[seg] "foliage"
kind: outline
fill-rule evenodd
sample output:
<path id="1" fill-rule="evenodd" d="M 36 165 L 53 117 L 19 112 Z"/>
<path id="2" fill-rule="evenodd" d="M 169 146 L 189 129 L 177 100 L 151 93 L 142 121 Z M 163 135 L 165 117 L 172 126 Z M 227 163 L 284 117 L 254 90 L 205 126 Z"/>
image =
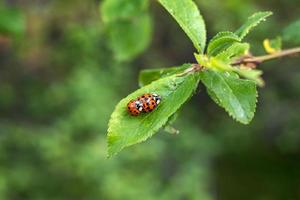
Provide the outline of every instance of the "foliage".
<path id="1" fill-rule="evenodd" d="M 233 118 L 242 123 L 247 124 L 251 121 L 254 115 L 257 94 L 256 89 L 255 82 L 261 86 L 263 83 L 260 78 L 261 72 L 250 69 L 246 70 L 241 67 L 235 67 L 231 66 L 231 62 L 237 57 L 246 53 L 249 48 L 249 44 L 242 44 L 241 40 L 249 33 L 252 28 L 256 26 L 267 17 L 271 15 L 271 12 L 259 12 L 249 17 L 245 24 L 238 29 L 235 33 L 231 32 L 221 32 L 214 36 L 208 44 L 207 51 L 207 57 L 203 54 L 206 42 L 206 31 L 203 19 L 198 9 L 192 0 L 174 1 L 164 0 L 160 0 L 161 5 L 171 14 L 192 41 L 199 54 L 195 54 L 197 60 L 200 66 L 211 70 L 201 70 L 200 75 L 201 80 L 207 88 L 211 97 L 215 102 L 226 110 Z M 178 73 L 179 68 L 172 68 L 168 70 L 160 70 L 141 73 L 139 83 L 143 87 L 122 100 L 117 106 L 111 117 L 108 130 L 108 156 L 114 155 L 124 147 L 129 146 L 145 140 L 151 136 L 166 123 L 169 117 L 186 101 L 198 84 L 199 81 L 189 82 L 190 74 L 186 71 Z M 126 104 L 132 99 L 136 98 L 144 93 L 152 91 L 162 96 L 164 102 L 152 113 L 137 117 L 131 117 L 126 111 Z M 176 85 L 179 85 L 173 78 L 180 76 L 180 82 L 191 84 L 182 87 L 182 92 Z M 189 70 L 197 76 L 199 69 L 195 69 L 192 65 Z M 165 87 L 171 81 L 175 83 L 175 87 Z M 251 80 L 241 80 L 237 74 Z M 188 91 L 183 96 L 183 91 Z M 149 85 L 145 84 L 152 83 Z M 198 80 L 198 78 L 193 79 Z"/>
<path id="2" fill-rule="evenodd" d="M 252 29 L 260 23 L 260 22 L 265 21 L 265 20 L 268 16 L 272 15 L 272 12 L 258 12 L 249 17 L 248 20 L 234 33 L 240 37 L 240 39 L 243 39 L 250 31 Z"/>
<path id="3" fill-rule="evenodd" d="M 277 37 L 274 39 L 266 39 L 263 41 L 263 45 L 265 49 L 266 52 L 270 54 L 278 52 L 282 49 L 282 41 L 281 37 Z"/>
<path id="4" fill-rule="evenodd" d="M 212 98 L 216 103 L 224 108 L 229 114 L 231 116 L 238 121 L 242 123 L 247 124 L 251 121 L 254 115 L 256 104 L 256 91 L 255 82 L 247 80 L 239 79 L 237 75 L 226 72 L 225 73 L 207 70 L 201 74 L 201 79 L 204 84 L 209 92 L 208 92 Z"/>
<path id="5" fill-rule="evenodd" d="M 167 66 L 178 66 L 184 62 L 194 63 L 192 44 L 176 25 L 157 1 L 150 1 L 150 7 L 140 5 L 133 9 L 147 8 L 154 28 L 150 46 L 124 62 L 118 60 L 110 42 L 108 25 L 99 12 L 99 1 L 68 1 L 55 0 L 51 1 L 0 1 L 4 9 L 21 11 L 24 23 L 22 37 L 16 37 L 11 33 L 1 33 L 0 42 L 0 200 L 17 200 L 21 199 L 40 200 L 96 199 L 117 200 L 145 199 L 170 200 L 193 199 L 198 200 L 227 199 L 236 200 L 270 199 L 274 200 L 291 199 L 299 199 L 299 162 L 300 154 L 299 125 L 300 65 L 298 57 L 287 57 L 258 66 L 257 70 L 263 68 L 266 86 L 259 91 L 258 108 L 253 119 L 249 125 L 245 126 L 230 119 L 222 107 L 216 106 L 206 94 L 204 84 L 200 83 L 193 95 L 168 121 L 181 133 L 174 135 L 161 131 L 149 140 L 141 144 L 132 146 L 110 159 L 106 159 L 107 153 L 106 134 L 109 117 L 118 101 L 138 88 L 137 79 L 140 73 L 145 86 L 158 79 L 182 73 L 191 66 L 190 64 L 177 68 L 163 68 Z M 243 50 L 247 49 L 255 55 L 263 54 L 261 42 L 264 38 L 275 38 L 290 21 L 299 18 L 300 8 L 298 0 L 283 1 L 279 3 L 271 1 L 237 0 L 194 0 L 199 6 L 207 24 L 207 38 L 211 38 L 220 30 L 234 31 L 248 15 L 262 8 L 275 11 L 275 16 L 262 26 L 245 41 L 235 43 L 240 50 L 230 47 L 225 52 L 234 57 L 227 59 L 219 54 L 217 58 L 227 64 L 244 54 Z M 293 43 L 282 40 L 284 49 Z M 119 19 L 119 25 L 127 22 Z M 226 73 L 214 69 L 214 73 Z M 127 0 L 128 5 L 135 0 Z M 121 10 L 125 12 L 126 3 Z M 7 23 L 14 23 L 8 18 Z M 100 6 L 106 1 L 102 0 Z"/>
<path id="6" fill-rule="evenodd" d="M 8 35 L 19 36 L 23 34 L 24 33 L 25 25 L 25 21 L 24 17 L 22 13 L 19 9 L 13 8 L 8 8 L 2 7 L 0 4 L 0 34 L 4 34 Z"/>
<path id="7" fill-rule="evenodd" d="M 192 0 L 176 0 L 172 1 L 166 0 L 159 0 L 159 1 L 162 5 L 175 19 L 185 32 L 191 40 L 193 42 L 194 46 L 198 51 L 199 52 L 203 52 L 205 48 L 206 42 L 206 31 L 205 24 L 203 18 L 200 13 L 200 12 L 195 4 Z"/>
<path id="8" fill-rule="evenodd" d="M 207 50 L 207 54 L 211 56 L 215 56 L 224 51 L 231 45 L 236 42 L 240 42 L 240 38 L 235 34 L 231 32 L 220 32 L 212 38 L 208 45 Z"/>
<path id="9" fill-rule="evenodd" d="M 109 123 L 108 138 L 108 151 L 110 156 L 115 154 L 125 147 L 131 145 L 144 141 L 158 131 L 192 94 L 197 86 L 199 78 L 193 74 L 185 76 L 179 76 L 175 74 L 152 82 L 152 83 L 134 92 L 120 101 L 112 115 Z M 146 93 L 159 93 L 163 100 L 159 105 L 156 112 L 152 112 L 135 117 L 128 115 L 127 109 L 127 103 L 131 100 Z"/>
<path id="10" fill-rule="evenodd" d="M 148 8 L 149 4 L 148 0 L 136 0 L 132 1 L 124 0 L 105 0 L 100 7 L 101 9 L 102 18 L 106 26 L 108 34 L 109 41 L 111 48 L 114 52 L 117 59 L 121 61 L 131 60 L 146 49 L 149 44 L 151 39 L 152 27 L 152 20 L 148 12 Z"/>
<path id="11" fill-rule="evenodd" d="M 283 40 L 292 44 L 300 44 L 299 34 L 300 30 L 300 20 L 298 20 L 294 22 L 290 24 L 290 25 L 283 29 L 283 33 L 282 34 Z"/>

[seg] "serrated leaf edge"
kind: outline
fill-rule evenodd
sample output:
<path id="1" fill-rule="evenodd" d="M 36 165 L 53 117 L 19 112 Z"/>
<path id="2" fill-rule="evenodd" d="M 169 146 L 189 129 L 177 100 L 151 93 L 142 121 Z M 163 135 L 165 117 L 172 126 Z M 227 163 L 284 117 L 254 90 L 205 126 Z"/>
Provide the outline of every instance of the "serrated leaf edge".
<path id="1" fill-rule="evenodd" d="M 160 129 L 168 122 L 169 117 L 164 120 L 164 121 L 159 128 L 155 129 L 153 129 L 150 131 L 149 132 L 145 138 L 138 140 L 140 141 L 124 144 L 126 145 L 122 145 L 122 147 L 116 151 L 115 152 L 111 152 L 110 139 L 110 137 L 114 135 L 111 131 L 110 129 L 112 121 L 114 121 L 114 115 L 116 115 L 119 113 L 115 113 L 115 111 L 118 106 L 121 102 L 122 101 L 126 99 L 131 95 L 129 93 L 129 95 L 122 99 L 116 106 L 110 119 L 108 124 L 107 137 L 107 145 L 108 153 L 107 158 L 109 158 L 115 155 L 121 151 L 125 148 L 131 146 L 135 144 L 138 144 L 143 142 L 150 138 Z M 199 76 L 196 76 L 194 73 L 193 78 L 195 79 L 199 79 L 194 82 L 196 82 L 194 90 L 191 95 L 191 96 L 187 97 L 187 99 L 179 105 L 178 105 L 179 107 L 178 108 L 174 113 L 178 111 L 182 106 L 183 104 L 187 102 L 192 95 L 197 87 L 196 87 L 198 84 L 200 80 Z M 167 78 L 166 76 L 165 78 Z"/>
<path id="2" fill-rule="evenodd" d="M 235 33 L 237 36 L 238 34 L 241 40 L 245 38 L 253 28 L 260 24 L 263 20 L 264 22 L 266 18 L 273 14 L 271 11 L 266 11 L 264 12 L 257 12 L 252 15 L 249 17 L 248 17 L 247 21 L 251 19 L 252 18 L 256 17 L 256 16 L 261 14 L 265 14 L 264 16 L 260 16 L 262 17 L 254 23 L 247 27 L 246 31 L 244 31 L 239 34 L 238 32 L 242 29 L 244 25 L 241 26 Z"/>
<path id="3" fill-rule="evenodd" d="M 258 93 L 256 89 L 255 91 L 255 98 L 256 96 L 255 100 L 254 111 L 250 113 L 249 121 L 245 122 L 247 121 L 242 121 L 235 117 L 233 113 L 226 108 L 227 107 L 222 104 L 222 101 L 218 100 L 218 102 L 215 102 L 215 100 L 211 97 L 214 102 L 225 110 L 228 114 L 231 117 L 236 121 L 246 125 L 250 123 L 252 120 L 255 114 L 257 104 L 258 100 L 257 101 Z M 224 81 L 230 90 L 232 94 L 234 94 L 231 88 L 225 79 L 221 76 L 221 77 Z M 244 80 L 244 81 L 248 81 L 253 82 L 249 80 Z M 234 95 L 236 99 L 239 99 L 235 96 L 237 95 Z M 218 97 L 217 97 L 218 99 L 220 98 Z M 243 108 L 242 105 L 241 107 Z"/>

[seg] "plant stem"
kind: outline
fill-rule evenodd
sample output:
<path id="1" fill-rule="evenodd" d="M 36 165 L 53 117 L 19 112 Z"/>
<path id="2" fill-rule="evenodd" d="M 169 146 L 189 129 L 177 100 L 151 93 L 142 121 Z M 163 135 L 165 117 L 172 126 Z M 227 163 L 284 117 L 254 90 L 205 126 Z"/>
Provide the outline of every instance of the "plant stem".
<path id="1" fill-rule="evenodd" d="M 243 57 L 239 59 L 232 63 L 232 65 L 237 65 L 250 63 L 254 63 L 259 64 L 265 61 L 273 59 L 282 57 L 296 54 L 300 53 L 300 47 L 296 47 L 298 48 L 295 48 L 283 50 L 279 52 L 273 54 L 260 56 L 254 57 Z"/>
<path id="2" fill-rule="evenodd" d="M 295 47 L 297 48 L 288 49 L 280 51 L 279 52 L 267 55 L 259 56 L 255 57 L 251 56 L 243 56 L 232 63 L 230 64 L 233 65 L 239 65 L 243 64 L 252 68 L 253 68 L 257 67 L 255 66 L 265 61 L 282 57 L 296 54 L 300 53 L 300 47 Z M 185 70 L 184 72 L 177 74 L 177 76 L 181 76 L 185 75 L 189 73 L 195 72 L 203 70 L 203 66 L 199 65 L 201 64 L 194 63 L 191 67 Z M 252 66 L 250 65 L 251 63 L 252 65 Z"/>

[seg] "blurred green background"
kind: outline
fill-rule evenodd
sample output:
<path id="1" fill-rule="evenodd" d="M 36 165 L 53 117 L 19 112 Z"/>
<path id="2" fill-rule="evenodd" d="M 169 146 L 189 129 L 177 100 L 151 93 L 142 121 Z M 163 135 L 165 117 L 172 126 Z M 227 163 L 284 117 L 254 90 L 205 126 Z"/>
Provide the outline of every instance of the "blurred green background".
<path id="1" fill-rule="evenodd" d="M 108 0 L 104 1 L 88 0 L 84 1 L 74 0 L 9 0 L 0 2 L 0 199 L 7 200 L 79 199 L 86 200 L 131 200 L 135 199 L 150 200 L 214 200 L 293 200 L 300 199 L 300 57 L 286 58 L 268 62 L 260 66 L 264 71 L 266 86 L 260 89 L 256 115 L 251 124 L 246 127 L 234 121 L 220 108 L 210 100 L 203 86 L 199 87 L 198 93 L 183 108 L 174 126 L 180 130 L 180 134 L 174 135 L 161 131 L 148 141 L 126 149 L 112 159 L 106 159 L 106 131 L 109 117 L 118 101 L 131 92 L 138 88 L 137 79 L 140 70 L 145 69 L 180 65 L 185 62 L 194 62 L 192 45 L 178 25 L 156 1 L 136 0 Z M 234 30 L 242 24 L 248 16 L 257 11 L 266 10 L 274 11 L 274 15 L 256 29 L 246 40 L 252 43 L 252 52 L 257 55 L 263 54 L 262 40 L 267 37 L 271 38 L 281 33 L 283 28 L 300 17 L 300 0 L 196 0 L 206 21 L 209 39 L 219 31 Z M 289 44 L 283 46 L 288 49 Z"/>

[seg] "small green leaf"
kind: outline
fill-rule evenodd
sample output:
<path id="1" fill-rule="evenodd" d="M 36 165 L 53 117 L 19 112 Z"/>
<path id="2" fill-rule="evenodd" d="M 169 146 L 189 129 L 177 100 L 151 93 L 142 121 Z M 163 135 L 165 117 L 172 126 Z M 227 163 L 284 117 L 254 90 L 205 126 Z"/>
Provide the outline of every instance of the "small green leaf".
<path id="1" fill-rule="evenodd" d="M 257 12 L 248 18 L 248 19 L 245 24 L 241 26 L 235 33 L 239 36 L 241 40 L 249 33 L 251 29 L 258 25 L 261 21 L 265 21 L 265 20 L 268 16 L 272 15 L 272 12 Z"/>
<path id="2" fill-rule="evenodd" d="M 208 55 L 210 56 L 214 56 L 223 51 L 235 42 L 239 42 L 240 40 L 239 36 L 231 32 L 220 32 L 211 39 L 208 45 L 207 52 Z"/>
<path id="3" fill-rule="evenodd" d="M 107 29 L 109 45 L 114 53 L 117 60 L 122 61 L 128 61 L 133 59 L 146 49 L 150 43 L 151 39 L 152 31 L 152 20 L 147 11 L 149 2 L 146 0 L 105 0 L 101 5 L 101 13 L 102 19 Z"/>
<path id="4" fill-rule="evenodd" d="M 241 76 L 247 79 L 254 81 L 258 86 L 263 87 L 265 85 L 264 81 L 261 77 L 261 76 L 263 73 L 261 70 L 253 69 L 245 67 L 241 67 L 239 68 L 235 68 L 235 72 L 239 74 Z"/>
<path id="5" fill-rule="evenodd" d="M 248 124 L 252 119 L 255 113 L 257 93 L 255 83 L 252 81 L 240 79 L 237 76 L 227 72 L 221 72 L 210 70 L 206 70 L 200 73 L 201 80 L 207 88 L 208 93 L 215 102 L 226 110 L 229 114 L 231 116 L 238 121 L 244 124 Z"/>
<path id="6" fill-rule="evenodd" d="M 191 64 L 185 64 L 179 67 L 160 68 L 158 69 L 150 69 L 142 70 L 139 75 L 139 86 L 141 87 L 149 84 L 154 81 L 164 77 L 179 73 L 183 72 L 185 70 L 191 66 Z"/>
<path id="7" fill-rule="evenodd" d="M 171 125 L 176 121 L 177 117 L 178 119 L 179 111 L 177 111 L 170 117 L 169 117 L 168 121 L 166 123 L 163 127 L 165 132 L 172 134 L 178 134 L 179 132 L 180 131 L 176 129 Z"/>
<path id="8" fill-rule="evenodd" d="M 229 64 L 235 59 L 243 55 L 248 51 L 250 46 L 248 45 L 250 44 L 246 43 L 235 42 L 229 47 L 225 50 L 216 56 L 216 58 L 222 61 L 227 64 Z"/>
<path id="9" fill-rule="evenodd" d="M 206 30 L 204 21 L 197 6 L 196 5 L 192 0 L 158 0 L 162 5 L 175 19 L 191 40 L 198 51 L 203 53 L 206 43 Z"/>
<path id="10" fill-rule="evenodd" d="M 295 45 L 300 44 L 300 20 L 298 20 L 292 23 L 284 29 L 282 34 L 284 42 L 288 42 Z"/>
<path id="11" fill-rule="evenodd" d="M 114 111 L 109 122 L 108 135 L 107 134 L 108 144 L 108 156 L 111 156 L 117 153 L 126 147 L 146 140 L 159 130 L 182 105 L 182 104 L 186 102 L 193 93 L 199 82 L 199 75 L 195 74 L 188 74 L 184 76 L 173 75 L 158 80 L 134 92 L 119 102 Z M 161 102 L 153 112 L 149 113 L 143 113 L 138 116 L 130 116 L 127 111 L 127 104 L 131 99 L 135 99 L 145 93 L 156 93 L 162 96 Z"/>
<path id="12" fill-rule="evenodd" d="M 25 17 L 21 11 L 21 10 L 13 8 L 11 8 L 1 7 L 1 4 L 0 7 L 0 34 L 6 34 L 15 36 L 19 36 L 23 34 L 25 32 L 26 24 Z"/>

